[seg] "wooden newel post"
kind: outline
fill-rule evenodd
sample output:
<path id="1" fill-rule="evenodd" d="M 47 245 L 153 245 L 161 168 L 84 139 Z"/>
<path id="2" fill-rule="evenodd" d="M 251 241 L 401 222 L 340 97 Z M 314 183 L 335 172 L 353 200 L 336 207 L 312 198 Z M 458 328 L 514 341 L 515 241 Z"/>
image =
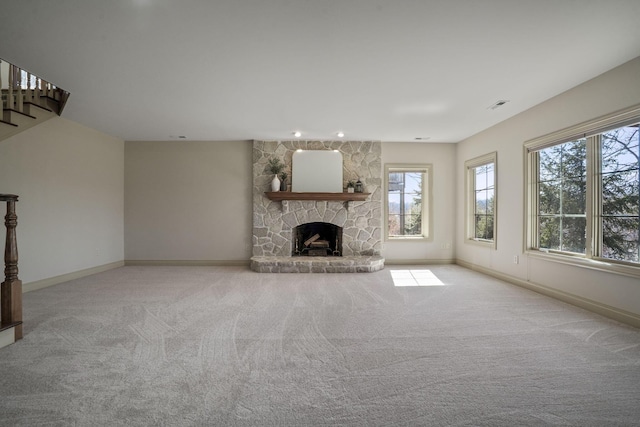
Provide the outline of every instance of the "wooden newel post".
<path id="1" fill-rule="evenodd" d="M 18 199 L 17 195 L 0 194 L 0 201 L 5 201 L 7 204 L 7 213 L 5 217 L 6 234 L 5 255 L 4 253 L 5 267 L 4 271 L 5 279 L 1 286 L 1 321 L 3 326 L 18 324 L 15 327 L 15 340 L 22 339 L 22 283 L 18 278 L 18 254 L 16 234 L 17 218 L 15 205 Z"/>

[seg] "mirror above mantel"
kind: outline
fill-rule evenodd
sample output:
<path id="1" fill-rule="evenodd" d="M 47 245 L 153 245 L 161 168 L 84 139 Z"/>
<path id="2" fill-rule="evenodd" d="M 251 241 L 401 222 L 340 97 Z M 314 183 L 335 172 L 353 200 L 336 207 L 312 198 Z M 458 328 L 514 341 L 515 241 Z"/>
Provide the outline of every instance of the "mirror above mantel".
<path id="1" fill-rule="evenodd" d="M 336 150 L 296 150 L 292 156 L 292 192 L 299 193 L 343 193 L 343 158 L 341 153 Z"/>

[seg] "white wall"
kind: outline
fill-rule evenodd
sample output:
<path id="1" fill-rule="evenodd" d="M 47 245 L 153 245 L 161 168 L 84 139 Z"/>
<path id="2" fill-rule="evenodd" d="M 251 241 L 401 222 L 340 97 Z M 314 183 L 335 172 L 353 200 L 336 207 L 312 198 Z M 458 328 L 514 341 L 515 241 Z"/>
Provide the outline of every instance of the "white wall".
<path id="1" fill-rule="evenodd" d="M 10 193 L 19 195 L 17 206 L 18 223 L 17 234 L 19 257 L 19 277 L 25 284 L 124 260 L 123 242 L 124 158 L 124 141 L 56 116 L 41 124 L 0 142 L 0 193 Z M 2 224 L 1 238 L 4 243 L 5 230 Z"/>
<path id="2" fill-rule="evenodd" d="M 449 262 L 454 259 L 455 215 L 455 183 L 456 175 L 455 171 L 456 149 L 456 144 L 383 142 L 382 147 L 382 157 L 383 169 L 385 164 L 392 163 L 421 164 L 433 164 L 433 185 L 432 204 L 433 224 L 432 238 L 428 241 L 407 241 L 397 240 L 393 241 L 385 240 L 382 254 L 388 263 L 404 263 Z"/>
<path id="3" fill-rule="evenodd" d="M 459 260 L 536 284 L 640 315 L 640 282 L 635 278 L 529 258 L 523 255 L 524 224 L 523 211 L 523 143 L 527 140 L 553 132 L 640 103 L 640 57 L 606 73 L 457 144 L 457 154 L 455 172 L 457 176 L 456 197 L 456 255 Z M 464 242 L 464 161 L 492 151 L 498 151 L 497 250 L 480 247 Z M 520 256 L 520 264 L 513 264 L 514 255 Z"/>
<path id="4" fill-rule="evenodd" d="M 251 255 L 252 209 L 252 143 L 248 141 L 217 142 L 197 141 L 129 142 L 125 142 L 125 260 L 130 261 L 248 261 Z"/>

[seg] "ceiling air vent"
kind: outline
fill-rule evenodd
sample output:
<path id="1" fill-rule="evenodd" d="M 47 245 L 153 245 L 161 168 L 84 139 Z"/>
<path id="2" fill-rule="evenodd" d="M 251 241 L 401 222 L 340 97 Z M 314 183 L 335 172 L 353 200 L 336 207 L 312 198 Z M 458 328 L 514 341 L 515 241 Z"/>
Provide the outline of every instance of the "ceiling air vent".
<path id="1" fill-rule="evenodd" d="M 508 100 L 499 100 L 496 102 L 487 108 L 489 109 L 494 110 L 495 110 L 509 102 Z"/>

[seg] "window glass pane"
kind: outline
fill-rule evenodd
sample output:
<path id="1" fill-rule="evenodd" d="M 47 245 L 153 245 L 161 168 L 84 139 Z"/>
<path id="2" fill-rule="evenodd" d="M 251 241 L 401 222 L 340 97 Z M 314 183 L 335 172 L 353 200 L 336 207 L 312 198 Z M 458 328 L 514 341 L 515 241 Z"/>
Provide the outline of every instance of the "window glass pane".
<path id="1" fill-rule="evenodd" d="M 494 191 L 495 190 L 491 189 L 486 191 L 486 209 L 487 213 L 493 215 L 494 211 Z"/>
<path id="2" fill-rule="evenodd" d="M 618 128 L 602 134 L 602 172 L 604 173 L 624 171 L 638 168 L 638 159 L 640 155 L 640 148 L 638 132 L 638 125 Z"/>
<path id="3" fill-rule="evenodd" d="M 475 194 L 475 198 L 476 202 L 475 206 L 475 213 L 478 214 L 485 214 L 487 211 L 487 191 L 476 191 Z"/>
<path id="4" fill-rule="evenodd" d="M 389 192 L 396 192 L 401 191 L 404 187 L 404 179 L 403 174 L 390 172 L 389 175 Z"/>
<path id="5" fill-rule="evenodd" d="M 545 217 L 541 216 L 539 219 L 539 244 L 540 248 L 555 250 L 560 250 L 560 217 Z"/>
<path id="6" fill-rule="evenodd" d="M 417 214 L 420 212 L 421 206 L 420 198 L 418 196 L 417 198 L 412 195 L 407 195 L 405 198 L 405 208 L 404 212 L 407 214 Z"/>
<path id="7" fill-rule="evenodd" d="M 570 252 L 585 253 L 586 219 L 586 138 L 545 148 L 539 152 L 539 172 L 538 181 L 539 195 L 538 199 L 539 227 L 538 241 L 541 248 Z"/>
<path id="8" fill-rule="evenodd" d="M 486 165 L 482 166 L 480 166 L 476 168 L 475 169 L 475 190 L 479 190 L 487 188 L 487 180 Z"/>
<path id="9" fill-rule="evenodd" d="M 560 168 L 561 150 L 556 146 L 539 151 L 539 181 L 542 182 L 559 179 L 560 174 Z"/>
<path id="10" fill-rule="evenodd" d="M 392 214 L 400 214 L 401 212 L 400 205 L 401 195 L 397 193 L 393 194 L 394 193 L 390 193 L 388 196 L 388 203 L 389 213 Z"/>
<path id="11" fill-rule="evenodd" d="M 495 181 L 495 163 L 491 162 L 468 169 L 474 182 L 474 188 L 472 189 L 473 205 L 469 208 L 474 210 L 467 213 L 472 216 L 473 224 L 473 231 L 469 238 L 485 240 L 493 240 Z"/>
<path id="12" fill-rule="evenodd" d="M 422 190 L 422 173 L 416 172 L 406 172 L 405 175 L 405 188 L 404 190 L 406 193 L 421 194 Z"/>
<path id="13" fill-rule="evenodd" d="M 560 205 L 561 183 L 558 181 L 550 181 L 548 182 L 540 183 L 539 188 L 540 188 L 539 199 L 539 214 L 560 214 Z"/>
<path id="14" fill-rule="evenodd" d="M 584 254 L 586 246 L 586 217 L 566 217 L 561 220 L 562 226 L 562 246 L 561 250 L 564 251 Z"/>
<path id="15" fill-rule="evenodd" d="M 640 138 L 637 124 L 618 128 L 601 134 L 602 206 L 602 245 L 601 256 L 608 259 L 631 262 L 639 262 L 640 202 Z"/>
<path id="16" fill-rule="evenodd" d="M 640 212 L 640 174 L 637 169 L 618 173 L 609 173 L 602 176 L 602 210 L 604 215 L 638 215 Z"/>
<path id="17" fill-rule="evenodd" d="M 640 228 L 640 219 L 637 217 L 609 217 L 603 219 L 603 241 L 602 256 L 609 259 L 632 262 L 639 262 L 640 250 L 639 232 Z"/>
<path id="18" fill-rule="evenodd" d="M 475 215 L 475 232 L 474 236 L 478 239 L 493 240 L 493 216 L 489 215 Z"/>
<path id="19" fill-rule="evenodd" d="M 388 212 L 389 210 L 388 227 L 389 236 L 418 236 L 422 235 L 422 200 L 423 196 L 422 192 L 424 173 L 412 171 L 395 171 L 389 173 Z"/>
<path id="20" fill-rule="evenodd" d="M 564 180 L 562 193 L 561 208 L 563 214 L 584 214 L 586 207 L 586 180 L 576 181 L 577 180 Z"/>
<path id="21" fill-rule="evenodd" d="M 412 235 L 416 236 L 421 235 L 422 231 L 421 215 L 411 214 L 405 215 L 405 226 L 404 235 Z"/>

